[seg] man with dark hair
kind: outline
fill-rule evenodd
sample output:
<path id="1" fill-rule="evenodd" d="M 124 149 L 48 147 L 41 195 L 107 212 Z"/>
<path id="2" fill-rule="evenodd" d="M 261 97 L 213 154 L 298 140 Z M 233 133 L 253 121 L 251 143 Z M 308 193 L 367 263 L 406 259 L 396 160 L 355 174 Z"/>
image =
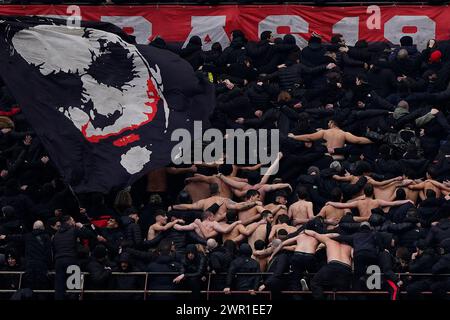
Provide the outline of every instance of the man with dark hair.
<path id="1" fill-rule="evenodd" d="M 211 195 L 217 194 L 225 198 L 232 198 L 232 192 L 230 187 L 215 175 L 210 176 L 197 173 L 195 173 L 193 177 L 186 178 L 185 181 L 187 183 L 206 183 L 210 185 L 217 184 L 218 188 L 218 192 L 210 192 Z M 244 180 L 235 176 L 235 172 L 232 165 L 228 164 L 220 164 L 217 169 L 218 173 L 222 174 L 232 179 L 239 181 Z"/>
<path id="2" fill-rule="evenodd" d="M 302 230 L 298 235 L 289 239 L 283 241 L 281 245 L 275 251 L 272 255 L 275 256 L 279 250 L 287 246 L 294 245 L 295 243 L 295 248 L 293 254 L 290 259 L 293 273 L 293 277 L 291 280 L 291 284 L 292 290 L 299 290 L 301 283 L 303 289 L 307 290 L 307 285 L 306 280 L 302 279 L 305 272 L 312 273 L 316 271 L 317 265 L 315 254 L 320 243 L 315 237 L 309 235 Z M 305 230 L 311 230 L 319 232 L 323 231 L 323 226 L 319 219 L 313 219 L 304 226 Z"/>
<path id="3" fill-rule="evenodd" d="M 222 242 L 229 240 L 239 243 L 244 240 L 252 234 L 257 229 L 259 225 L 263 225 L 267 223 L 267 222 L 264 218 L 258 222 L 251 223 L 246 226 L 243 224 L 237 224 L 230 232 L 222 234 Z M 219 224 L 226 228 L 237 220 L 237 216 L 236 212 L 230 211 L 227 213 L 227 217 L 226 222 L 222 222 Z"/>
<path id="4" fill-rule="evenodd" d="M 339 128 L 336 119 L 328 121 L 328 129 L 324 130 L 320 130 L 315 133 L 311 134 L 300 135 L 296 136 L 291 133 L 288 136 L 298 141 L 308 141 L 325 140 L 328 151 L 333 157 L 333 159 L 338 160 L 342 160 L 343 156 L 334 154 L 334 149 L 340 148 L 344 147 L 345 143 L 362 144 L 369 144 L 373 142 L 365 137 L 358 137 L 354 135 Z"/>
<path id="5" fill-rule="evenodd" d="M 100 244 L 93 249 L 92 256 L 86 268 L 90 275 L 87 278 L 87 283 L 86 288 L 93 290 L 104 290 L 108 289 L 112 280 L 112 269 L 113 265 L 108 261 L 107 254 L 107 250 L 105 246 Z M 107 296 L 103 294 L 99 294 L 94 296 L 95 299 L 103 300 L 107 298 Z"/>
<path id="6" fill-rule="evenodd" d="M 272 241 L 278 233 L 278 231 L 282 230 L 282 229 L 286 230 L 287 233 L 292 233 L 298 230 L 297 229 L 297 228 L 288 224 L 290 220 L 288 215 L 280 215 L 278 219 L 278 221 L 274 221 L 277 223 L 272 226 L 272 227 L 271 231 L 269 235 L 269 241 Z"/>
<path id="7" fill-rule="evenodd" d="M 262 221 L 266 220 L 266 224 L 262 224 L 258 226 L 254 232 L 250 235 L 248 239 L 248 243 L 252 248 L 254 251 L 254 246 L 256 241 L 260 240 L 265 241 L 263 242 L 267 244 L 269 242 L 268 238 L 271 232 L 273 217 L 274 217 L 272 212 L 268 210 L 264 210 L 261 214 L 261 219 Z"/>
<path id="8" fill-rule="evenodd" d="M 297 193 L 299 200 L 291 205 L 288 211 L 288 215 L 292 220 L 292 224 L 295 226 L 300 226 L 306 223 L 314 217 L 313 207 L 313 203 L 307 200 L 309 196 L 307 188 L 302 186 L 298 189 Z"/>
<path id="9" fill-rule="evenodd" d="M 328 229 L 332 229 L 338 224 L 340 220 L 345 214 L 347 210 L 334 207 L 328 204 L 321 208 L 321 210 L 317 216 L 323 217 L 324 221 L 328 226 Z M 330 195 L 331 201 L 336 202 L 342 202 L 343 198 L 342 191 L 338 188 L 334 188 Z"/>
<path id="10" fill-rule="evenodd" d="M 174 205 L 172 209 L 181 210 L 201 210 L 205 211 L 212 206 L 215 205 L 220 206 L 215 216 L 216 221 L 222 221 L 226 215 L 227 209 L 242 210 L 246 210 L 260 204 L 256 201 L 249 201 L 237 203 L 228 198 L 223 197 L 218 194 L 218 185 L 214 183 L 210 185 L 210 189 L 212 192 L 210 197 L 206 199 L 203 199 L 191 204 L 182 204 Z"/>
<path id="11" fill-rule="evenodd" d="M 306 234 L 313 237 L 326 246 L 327 260 L 327 264 L 320 269 L 313 278 L 311 282 L 311 288 L 314 299 L 323 299 L 323 290 L 325 286 L 338 291 L 347 290 L 350 288 L 352 273 L 352 247 L 344 243 L 340 243 L 333 239 L 340 235 L 335 233 L 327 234 L 320 234 L 311 230 L 305 230 Z"/>
<path id="12" fill-rule="evenodd" d="M 260 276 L 258 275 L 235 275 L 238 273 L 259 273 L 260 270 L 258 262 L 251 258 L 252 254 L 252 249 L 249 245 L 244 243 L 240 245 L 239 250 L 239 257 L 238 257 L 232 261 L 229 269 L 226 282 L 226 286 L 223 291 L 227 294 L 229 294 L 232 288 L 237 291 L 249 291 L 250 294 L 254 294 L 255 291 L 258 287 Z"/>
<path id="13" fill-rule="evenodd" d="M 373 199 L 373 187 L 371 184 L 367 184 L 364 188 L 364 192 L 365 198 L 363 199 L 345 203 L 333 202 L 329 202 L 326 204 L 341 209 L 349 209 L 356 208 L 359 212 L 359 216 L 355 217 L 355 221 L 359 222 L 368 221 L 372 213 L 372 209 L 380 207 L 398 206 L 413 201 L 407 200 L 391 201 L 387 201 L 379 199 Z"/>
<path id="14" fill-rule="evenodd" d="M 53 246 L 55 261 L 55 300 L 63 300 L 66 289 L 66 272 L 68 267 L 72 265 L 78 266 L 77 238 L 82 238 L 95 240 L 96 236 L 94 232 L 80 223 L 76 223 L 72 217 L 66 215 L 61 217 L 61 226 L 53 238 Z M 102 236 L 97 236 L 97 239 L 101 240 Z"/>
<path id="15" fill-rule="evenodd" d="M 157 257 L 147 266 L 146 271 L 156 273 L 162 273 L 157 276 L 148 277 L 147 287 L 151 290 L 177 290 L 177 285 L 174 281 L 174 277 L 173 273 L 183 274 L 185 272 L 182 264 L 172 255 L 173 243 L 169 240 L 162 240 L 158 246 Z M 170 293 L 165 294 L 159 293 L 161 294 L 152 294 L 150 298 L 153 300 L 169 300 L 174 299 L 178 296 Z M 163 273 L 165 273 L 172 273 L 169 275 Z"/>

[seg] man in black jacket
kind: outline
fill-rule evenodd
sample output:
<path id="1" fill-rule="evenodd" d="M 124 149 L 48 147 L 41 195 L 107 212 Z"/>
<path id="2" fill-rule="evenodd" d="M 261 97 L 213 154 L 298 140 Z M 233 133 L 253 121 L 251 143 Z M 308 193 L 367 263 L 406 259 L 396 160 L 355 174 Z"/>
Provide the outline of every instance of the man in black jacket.
<path id="1" fill-rule="evenodd" d="M 45 230 L 43 222 L 38 220 L 33 223 L 33 231 L 27 234 L 9 235 L 1 235 L 0 239 L 4 239 L 8 242 L 24 242 L 25 248 L 26 272 L 24 276 L 24 283 L 23 287 L 34 289 L 47 289 L 50 280 L 47 277 L 47 273 L 52 261 L 51 242 L 50 235 Z"/>
<path id="2" fill-rule="evenodd" d="M 63 300 L 64 298 L 66 287 L 66 272 L 68 267 L 72 265 L 78 265 L 77 238 L 95 239 L 95 235 L 92 230 L 85 227 L 80 223 L 76 223 L 74 219 L 70 216 L 61 216 L 61 226 L 53 238 L 53 245 L 55 261 L 55 300 Z M 101 236 L 97 236 L 98 239 Z"/>
<path id="3" fill-rule="evenodd" d="M 233 260 L 230 265 L 224 290 L 225 294 L 229 294 L 232 286 L 236 291 L 249 291 L 252 295 L 258 287 L 260 276 L 258 275 L 235 275 L 238 273 L 259 273 L 260 271 L 259 263 L 255 260 L 251 258 L 252 252 L 251 248 L 248 244 L 244 243 L 239 247 L 240 256 Z"/>
<path id="4" fill-rule="evenodd" d="M 184 273 L 175 278 L 173 282 L 178 283 L 184 281 L 188 289 L 192 290 L 192 295 L 189 297 L 195 300 L 199 300 L 202 283 L 202 278 L 204 273 L 206 269 L 206 259 L 203 253 L 199 252 L 195 244 L 190 244 L 186 246 L 186 252 L 185 259 L 183 265 L 184 269 Z"/>
<path id="5" fill-rule="evenodd" d="M 427 248 L 425 240 L 419 240 L 416 245 L 417 249 L 415 253 L 413 253 L 411 257 L 411 261 L 409 264 L 409 273 L 431 273 L 433 265 L 435 264 L 436 260 L 433 249 Z M 408 294 L 408 298 L 413 299 L 417 299 L 421 297 L 420 293 L 427 290 L 431 286 L 432 281 L 429 277 L 413 276 L 411 282 L 407 285 L 406 290 Z"/>
<path id="6" fill-rule="evenodd" d="M 110 264 L 107 258 L 107 250 L 105 246 L 100 244 L 93 249 L 92 256 L 86 268 L 89 273 L 88 282 L 88 288 L 95 290 L 104 290 L 108 289 L 112 279 L 111 276 L 112 269 Z M 96 294 L 92 296 L 97 300 L 107 299 L 109 296 L 101 294 Z"/>
<path id="7" fill-rule="evenodd" d="M 176 290 L 177 286 L 174 280 L 174 273 L 180 275 L 184 273 L 183 265 L 175 258 L 171 251 L 173 246 L 171 241 L 164 240 L 160 242 L 158 249 L 158 255 L 154 261 L 149 264 L 146 271 L 149 272 L 148 284 L 147 288 L 150 290 Z M 149 297 L 154 300 L 168 300 L 177 299 L 176 295 L 169 293 L 165 294 L 153 294 Z M 167 275 L 161 273 L 170 273 Z"/>
<path id="8" fill-rule="evenodd" d="M 337 238 L 345 241 L 353 246 L 353 253 L 354 271 L 355 281 L 354 285 L 356 289 L 364 288 L 363 283 L 365 283 L 365 277 L 367 268 L 372 265 L 377 265 L 378 259 L 378 244 L 377 233 L 373 231 L 369 222 L 362 222 L 359 231 L 350 236 L 341 235 Z"/>
<path id="9" fill-rule="evenodd" d="M 141 245 L 143 240 L 141 228 L 138 224 L 139 220 L 139 216 L 136 209 L 131 208 L 126 210 L 126 216 L 122 217 L 122 222 L 125 228 L 125 239 L 131 242 L 133 247 L 137 248 Z"/>
<path id="10" fill-rule="evenodd" d="M 450 237 L 441 242 L 440 246 L 443 254 L 437 262 L 432 268 L 432 272 L 434 275 L 445 274 L 450 274 Z M 444 297 L 449 290 L 450 292 L 450 277 L 446 276 L 439 279 L 431 285 L 431 289 L 433 293 L 439 297 Z"/>
<path id="11" fill-rule="evenodd" d="M 124 273 L 124 275 L 117 275 L 113 276 L 113 288 L 116 290 L 142 290 L 144 287 L 144 276 L 140 275 L 131 275 L 128 273 L 140 271 L 133 265 L 133 262 L 130 256 L 127 252 L 123 252 L 119 258 L 119 264 L 114 271 Z M 142 295 L 135 293 L 121 293 L 112 296 L 113 299 L 122 300 L 135 300 L 142 299 Z"/>

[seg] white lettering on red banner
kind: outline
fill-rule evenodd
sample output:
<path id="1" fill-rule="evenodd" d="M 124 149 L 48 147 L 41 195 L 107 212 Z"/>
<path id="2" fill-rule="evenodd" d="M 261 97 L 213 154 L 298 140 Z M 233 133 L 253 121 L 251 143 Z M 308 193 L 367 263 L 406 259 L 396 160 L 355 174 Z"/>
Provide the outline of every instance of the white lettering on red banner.
<path id="1" fill-rule="evenodd" d="M 192 35 L 201 37 L 204 49 L 209 49 L 214 42 L 218 42 L 225 46 L 229 44 L 231 31 L 238 29 L 242 30 L 249 40 L 257 40 L 262 32 L 268 30 L 281 37 L 291 33 L 299 46 L 304 47 L 312 32 L 320 33 L 325 41 L 329 41 L 333 33 L 341 33 L 350 45 L 361 39 L 371 42 L 378 41 L 389 41 L 397 45 L 402 36 L 410 35 L 421 50 L 429 39 L 447 40 L 450 33 L 450 8 L 446 6 L 386 6 L 316 7 L 296 5 L 251 5 L 243 6 L 227 5 L 210 7 L 206 6 L 181 6 L 177 5 L 163 6 L 79 6 L 82 20 L 105 21 L 114 23 L 136 37 L 138 43 L 146 44 L 158 35 L 168 42 L 176 42 L 186 45 Z M 0 15 L 31 15 L 56 16 L 68 19 L 68 5 L 35 5 L 31 6 L 11 5 L 1 5 Z"/>

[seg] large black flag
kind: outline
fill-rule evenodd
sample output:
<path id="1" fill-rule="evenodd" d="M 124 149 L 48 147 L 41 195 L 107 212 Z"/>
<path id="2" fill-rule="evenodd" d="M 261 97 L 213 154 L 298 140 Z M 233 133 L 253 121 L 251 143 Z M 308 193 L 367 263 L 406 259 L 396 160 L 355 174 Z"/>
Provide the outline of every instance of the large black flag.
<path id="1" fill-rule="evenodd" d="M 98 22 L 81 22 L 80 28 L 68 27 L 65 20 L 36 17 L 14 17 L 2 16 L 0 20 L 0 75 L 21 106 L 26 117 L 42 141 L 59 171 L 76 192 L 108 191 L 113 187 L 121 187 L 131 183 L 149 169 L 160 167 L 170 162 L 171 132 L 178 128 L 192 129 L 195 120 L 207 121 L 214 103 L 214 92 L 211 84 L 194 73 L 189 64 L 173 53 L 153 47 L 135 44 L 134 39 L 114 25 Z"/>

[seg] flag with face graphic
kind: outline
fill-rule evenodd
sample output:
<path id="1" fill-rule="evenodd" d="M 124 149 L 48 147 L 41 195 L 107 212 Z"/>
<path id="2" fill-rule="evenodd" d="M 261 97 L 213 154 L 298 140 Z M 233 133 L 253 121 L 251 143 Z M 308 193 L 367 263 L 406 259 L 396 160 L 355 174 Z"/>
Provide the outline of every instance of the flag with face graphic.
<path id="1" fill-rule="evenodd" d="M 40 138 L 61 174 L 76 192 L 105 192 L 114 187 L 122 187 L 130 184 L 148 170 L 163 166 L 170 162 L 170 155 L 173 144 L 170 140 L 172 130 L 179 128 L 192 129 L 194 121 L 204 121 L 204 128 L 214 103 L 214 91 L 208 81 L 194 72 L 189 64 L 173 53 L 153 47 L 135 44 L 134 39 L 114 25 L 98 22 L 81 22 L 80 28 L 68 27 L 65 20 L 36 17 L 0 17 L 0 75 L 21 106 L 26 117 Z"/>

